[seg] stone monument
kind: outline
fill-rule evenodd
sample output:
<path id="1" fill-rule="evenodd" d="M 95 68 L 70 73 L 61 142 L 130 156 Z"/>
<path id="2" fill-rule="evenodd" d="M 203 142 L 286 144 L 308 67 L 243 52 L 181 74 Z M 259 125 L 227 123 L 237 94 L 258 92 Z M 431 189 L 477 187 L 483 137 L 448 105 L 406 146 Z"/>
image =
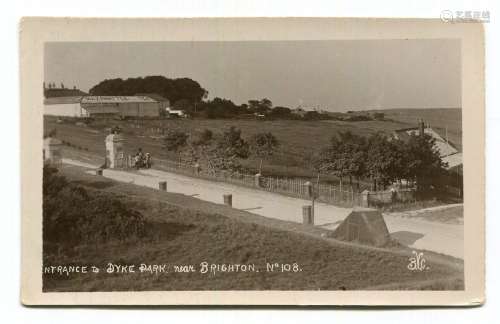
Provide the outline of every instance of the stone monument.
<path id="1" fill-rule="evenodd" d="M 55 138 L 49 137 L 48 137 L 44 139 L 43 150 L 43 156 L 44 162 L 47 162 L 53 164 L 61 164 L 62 162 L 62 149 L 63 143 L 59 140 Z"/>
<path id="2" fill-rule="evenodd" d="M 123 146 L 124 139 L 122 135 L 113 133 L 106 137 L 105 141 L 106 151 L 106 167 L 111 169 L 123 167 L 125 162 Z"/>

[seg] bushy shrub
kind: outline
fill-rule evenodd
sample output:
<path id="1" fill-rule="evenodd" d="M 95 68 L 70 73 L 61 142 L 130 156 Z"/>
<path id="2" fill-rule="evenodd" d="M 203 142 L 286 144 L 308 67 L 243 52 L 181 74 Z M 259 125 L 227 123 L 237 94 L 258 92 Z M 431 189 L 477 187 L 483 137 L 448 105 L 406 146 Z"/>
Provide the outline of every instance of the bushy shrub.
<path id="1" fill-rule="evenodd" d="M 43 175 L 43 239 L 45 247 L 54 246 L 65 248 L 70 248 L 82 244 L 98 242 L 123 241 L 142 237 L 145 233 L 145 225 L 143 217 L 140 213 L 130 208 L 115 197 L 101 193 L 97 194 L 88 191 L 82 186 L 70 183 L 64 177 L 57 174 L 57 169 L 45 165 Z"/>

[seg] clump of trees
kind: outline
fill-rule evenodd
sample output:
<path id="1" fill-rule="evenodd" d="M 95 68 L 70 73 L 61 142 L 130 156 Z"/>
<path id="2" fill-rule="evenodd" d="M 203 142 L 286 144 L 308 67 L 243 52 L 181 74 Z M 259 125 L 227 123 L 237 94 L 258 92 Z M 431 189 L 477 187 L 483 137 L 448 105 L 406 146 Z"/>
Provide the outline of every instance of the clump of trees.
<path id="1" fill-rule="evenodd" d="M 145 76 L 147 77 L 129 78 L 124 80 L 120 78 L 110 79 L 106 79 L 93 87 L 88 91 L 92 95 L 106 95 L 131 96 L 140 93 L 155 93 L 167 98 L 174 107 L 181 107 L 189 111 L 197 104 L 201 102 L 208 94 L 207 90 L 201 87 L 199 83 L 189 78 L 178 78 L 172 79 L 161 76 Z"/>
<path id="2" fill-rule="evenodd" d="M 174 151 L 178 153 L 181 160 L 185 163 L 193 165 L 198 165 L 201 169 L 206 170 L 210 173 L 215 173 L 219 171 L 225 171 L 236 172 L 241 171 L 241 161 L 248 158 L 253 155 L 261 159 L 259 170 L 260 173 L 262 170 L 262 160 L 272 155 L 279 145 L 278 139 L 271 133 L 259 133 L 251 137 L 249 141 L 243 138 L 241 130 L 232 126 L 220 133 L 215 134 L 211 131 L 207 129 L 191 134 L 179 131 L 172 131 L 164 137 L 164 148 L 169 151 Z"/>
<path id="3" fill-rule="evenodd" d="M 341 113 L 334 114 L 327 112 L 312 110 L 296 112 L 288 107 L 280 106 L 274 106 L 271 100 L 267 98 L 249 100 L 245 103 L 239 105 L 228 99 L 217 97 L 208 100 L 208 91 L 201 86 L 198 82 L 189 78 L 176 78 L 172 79 L 162 76 L 148 76 L 144 77 L 121 79 L 123 78 L 107 79 L 100 82 L 89 90 L 90 95 L 106 95 L 129 96 L 141 93 L 155 93 L 167 98 L 174 109 L 181 110 L 191 116 L 212 119 L 247 118 L 283 119 L 290 120 L 303 120 L 307 121 L 322 120 L 360 121 L 385 120 L 383 112 L 376 112 L 371 115 L 366 113 L 355 113 L 350 110 L 347 114 Z"/>
<path id="4" fill-rule="evenodd" d="M 246 113 L 246 105 L 236 105 L 230 100 L 217 97 L 216 98 L 202 102 L 196 107 L 196 110 L 191 113 L 196 116 L 199 116 L 211 119 L 228 118 L 232 118 Z"/>
<path id="5" fill-rule="evenodd" d="M 277 139 L 270 131 L 266 133 L 258 133 L 254 135 L 250 138 L 250 149 L 252 154 L 260 158 L 259 173 L 260 174 L 262 173 L 262 169 L 263 159 L 267 157 L 272 156 L 278 147 L 279 143 Z"/>
<path id="6" fill-rule="evenodd" d="M 239 160 L 248 158 L 250 152 L 248 143 L 241 136 L 241 130 L 231 126 L 229 129 L 220 134 L 214 135 L 209 129 L 195 134 L 190 134 L 180 131 L 172 131 L 164 137 L 164 148 L 168 151 L 174 151 L 178 153 L 181 161 L 194 165 L 198 165 L 202 168 L 211 172 L 215 172 L 223 170 L 236 171 L 240 170 L 240 165 Z"/>
<path id="7" fill-rule="evenodd" d="M 442 161 L 435 145 L 435 139 L 428 135 L 410 135 L 407 141 L 401 140 L 378 133 L 368 137 L 361 136 L 347 132 L 341 132 L 337 135 L 332 137 L 330 144 L 322 150 L 314 163 L 316 171 L 337 176 L 340 180 L 341 187 L 345 178 L 349 179 L 349 185 L 353 187 L 353 180 L 357 181 L 358 190 L 360 179 L 371 179 L 373 190 L 383 190 L 390 184 L 404 180 L 416 183 L 419 191 L 438 186 L 440 177 L 445 171 L 445 165 Z"/>
<path id="8" fill-rule="evenodd" d="M 403 141 L 379 132 L 368 137 L 361 136 L 348 131 L 339 133 L 331 138 L 329 145 L 320 150 L 312 160 L 312 165 L 318 174 L 330 174 L 340 179 L 340 187 L 345 186 L 346 178 L 351 189 L 355 185 L 360 191 L 360 182 L 368 180 L 372 183 L 372 190 L 384 190 L 388 185 L 404 181 L 416 184 L 418 190 L 423 191 L 433 187 L 438 189 L 441 180 L 446 171 L 435 144 L 435 139 L 427 134 L 422 135 L 409 135 L 408 139 Z M 259 160 L 258 172 L 262 174 L 262 166 L 265 159 L 273 155 L 280 145 L 278 139 L 271 133 L 258 133 L 252 136 L 247 140 L 243 138 L 241 130 L 233 126 L 220 133 L 214 133 L 209 130 L 205 130 L 191 134 L 180 131 L 171 131 L 164 138 L 164 146 L 166 150 L 177 152 L 181 161 L 191 165 L 197 165 L 204 170 L 214 174 L 220 171 L 238 172 L 242 170 L 241 161 L 253 156 Z"/>

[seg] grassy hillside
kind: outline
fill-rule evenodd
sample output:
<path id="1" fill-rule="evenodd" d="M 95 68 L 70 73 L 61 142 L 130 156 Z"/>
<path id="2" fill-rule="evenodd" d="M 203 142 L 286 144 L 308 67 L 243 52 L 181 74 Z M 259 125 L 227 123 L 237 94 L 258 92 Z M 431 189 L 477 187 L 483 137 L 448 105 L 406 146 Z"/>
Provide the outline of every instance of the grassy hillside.
<path id="1" fill-rule="evenodd" d="M 431 269 L 423 271 L 409 271 L 407 267 L 409 254 L 405 252 L 367 248 L 314 236 L 314 228 L 266 218 L 222 206 L 200 201 L 194 198 L 121 183 L 85 174 L 79 168 L 65 166 L 62 172 L 72 183 L 85 188 L 89 193 L 111 201 L 118 199 L 130 209 L 140 212 L 149 228 L 157 229 L 145 238 L 117 242 L 76 244 L 70 249 L 44 251 L 44 266 L 77 264 L 96 265 L 103 270 L 108 262 L 120 264 L 150 264 L 193 265 L 197 271 L 189 273 L 172 272 L 160 274 L 133 273 L 107 274 L 104 270 L 98 274 L 74 274 L 66 276 L 43 275 L 43 291 L 64 291 L 191 290 L 351 290 L 368 289 L 375 286 L 385 289 L 463 289 L 463 264 L 457 260 L 428 253 L 427 263 Z M 203 274 L 199 272 L 201 262 L 220 264 L 254 264 L 260 272 L 242 272 Z M 301 270 L 296 272 L 266 271 L 266 263 L 296 263 Z"/>
<path id="2" fill-rule="evenodd" d="M 220 132 L 224 129 L 234 126 L 242 130 L 242 137 L 247 138 L 259 132 L 272 132 L 281 144 L 279 150 L 272 156 L 265 159 L 263 169 L 264 175 L 298 177 L 314 177 L 309 164 L 310 156 L 329 144 L 330 138 L 342 131 L 348 131 L 365 136 L 378 132 L 389 134 L 400 128 L 415 127 L 418 118 L 422 118 L 444 136 L 448 127 L 448 136 L 452 143 L 461 148 L 461 109 L 401 109 L 399 110 L 382 110 L 390 121 L 364 121 L 352 122 L 328 120 L 324 121 L 308 121 L 286 120 L 267 121 L 261 120 L 240 120 L 226 119 L 222 120 L 202 119 L 181 119 L 130 121 L 94 121 L 86 127 L 76 126 L 74 122 L 56 123 L 56 118 L 45 117 L 45 132 L 56 129 L 58 138 L 73 145 L 87 149 L 91 152 L 101 155 L 103 162 L 105 153 L 104 140 L 112 126 L 117 125 L 122 128 L 127 142 L 126 149 L 130 155 L 140 147 L 146 152 L 150 152 L 154 158 L 171 159 L 176 159 L 176 153 L 164 151 L 159 135 L 152 131 L 161 128 L 172 130 L 178 130 L 191 133 L 208 129 L 214 132 Z M 243 162 L 244 166 L 255 171 L 258 167 L 259 163 L 258 159 L 251 158 Z M 337 179 L 333 177 L 324 177 L 323 180 L 335 183 Z"/>
<path id="3" fill-rule="evenodd" d="M 357 122 L 329 121 L 296 121 L 292 120 L 270 121 L 248 120 L 231 120 L 183 119 L 140 121 L 138 125 L 133 121 L 95 121 L 86 127 L 76 126 L 74 122 L 62 123 L 56 123 L 54 118 L 45 118 L 45 132 L 56 129 L 58 138 L 99 154 L 104 157 L 105 150 L 104 139 L 109 132 L 109 128 L 116 124 L 122 127 L 127 143 L 126 147 L 129 153 L 134 153 L 140 146 L 145 152 L 149 152 L 156 158 L 176 159 L 175 153 L 165 151 L 162 147 L 162 142 L 158 138 L 158 134 L 152 133 L 151 129 L 160 127 L 169 130 L 173 129 L 188 132 L 194 132 L 208 129 L 214 132 L 220 132 L 226 128 L 234 126 L 242 130 L 242 137 L 247 138 L 259 132 L 272 132 L 281 144 L 279 149 L 275 154 L 264 161 L 263 169 L 264 175 L 283 176 L 314 177 L 309 166 L 309 160 L 312 154 L 320 150 L 329 143 L 331 137 L 341 131 L 350 131 L 357 134 L 366 135 L 381 131 L 390 134 L 395 130 L 408 125 L 398 122 L 371 121 Z M 253 169 L 257 169 L 259 164 L 258 159 L 250 159 L 243 162 L 244 166 Z"/>

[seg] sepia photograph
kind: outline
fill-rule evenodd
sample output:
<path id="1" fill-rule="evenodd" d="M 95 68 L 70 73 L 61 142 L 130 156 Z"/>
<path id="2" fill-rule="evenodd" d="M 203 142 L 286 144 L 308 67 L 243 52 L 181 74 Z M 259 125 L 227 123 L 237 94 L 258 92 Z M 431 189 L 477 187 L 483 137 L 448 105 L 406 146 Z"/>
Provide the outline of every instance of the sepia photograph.
<path id="1" fill-rule="evenodd" d="M 41 297 L 72 296 L 62 303 L 82 304 L 79 293 L 112 293 L 118 297 L 109 304 L 131 303 L 142 292 L 182 294 L 182 301 L 147 298 L 145 303 L 190 304 L 339 304 L 333 296 L 350 296 L 346 304 L 398 304 L 397 298 L 377 301 L 369 292 L 401 292 L 403 304 L 448 304 L 447 291 L 455 304 L 481 304 L 482 257 L 481 234 L 471 237 L 469 232 L 482 233 L 483 210 L 480 185 L 484 179 L 481 164 L 467 166 L 482 147 L 482 102 L 471 109 L 472 100 L 482 96 L 481 83 L 464 94 L 463 82 L 472 82 L 479 62 L 464 50 L 464 39 L 450 36 L 420 37 L 363 37 L 367 26 L 361 25 L 359 36 L 318 39 L 280 37 L 211 39 L 204 37 L 157 40 L 133 38 L 100 39 L 62 35 L 61 39 L 38 41 L 40 68 L 26 72 L 37 77 L 29 80 L 31 109 L 38 109 L 40 140 L 24 139 L 33 145 L 32 158 L 39 162 L 24 165 L 41 176 L 41 198 L 23 217 L 34 234 L 22 234 L 33 268 L 22 266 L 28 278 L 37 277 L 40 284 L 25 283 Z M 286 19 L 274 21 L 279 28 L 304 25 Z M 290 298 L 304 292 L 318 299 L 279 299 L 289 293 Z M 36 250 L 26 241 L 40 234 Z M 212 299 L 205 292 L 221 293 L 226 299 Z M 370 25 L 389 30 L 375 20 Z M 28 219 L 36 219 L 40 227 L 33 227 Z M 272 299 L 259 301 L 258 292 Z M 252 299 L 239 295 L 246 292 L 253 292 Z M 321 292 L 334 294 L 320 300 Z M 79 28 L 88 25 L 75 21 Z"/>
<path id="2" fill-rule="evenodd" d="M 155 42 L 45 43 L 44 62 L 43 279 L 43 291 L 196 290 L 463 290 L 463 261 L 462 136 L 459 40 L 343 40 L 339 41 Z"/>

